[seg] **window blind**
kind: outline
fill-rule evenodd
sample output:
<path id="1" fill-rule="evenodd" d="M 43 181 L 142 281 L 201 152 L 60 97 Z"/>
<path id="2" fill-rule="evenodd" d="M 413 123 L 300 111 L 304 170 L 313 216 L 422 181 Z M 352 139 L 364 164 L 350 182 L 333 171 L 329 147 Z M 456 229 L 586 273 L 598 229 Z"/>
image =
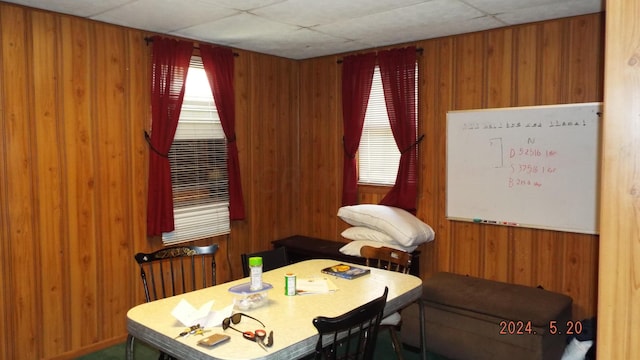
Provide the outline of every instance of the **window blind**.
<path id="1" fill-rule="evenodd" d="M 396 179 L 400 158 L 400 154 L 391 130 L 384 95 L 382 82 L 379 67 L 376 66 L 374 72 L 372 86 L 365 116 L 363 130 L 358 152 L 358 161 L 359 183 L 387 185 L 393 185 Z"/>
<path id="2" fill-rule="evenodd" d="M 169 155 L 171 171 L 174 206 L 174 218 L 175 230 L 170 233 L 163 233 L 163 244 L 170 245 L 230 233 L 226 141 L 207 78 L 200 57 L 192 57 L 186 81 L 185 95 L 175 136 Z"/>

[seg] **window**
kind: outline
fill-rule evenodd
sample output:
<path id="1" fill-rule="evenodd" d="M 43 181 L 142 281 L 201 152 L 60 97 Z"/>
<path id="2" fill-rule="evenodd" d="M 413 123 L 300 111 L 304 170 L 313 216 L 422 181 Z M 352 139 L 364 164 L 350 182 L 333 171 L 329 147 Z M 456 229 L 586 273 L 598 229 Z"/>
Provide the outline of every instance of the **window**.
<path id="1" fill-rule="evenodd" d="M 186 81 L 185 95 L 175 136 L 169 155 L 173 193 L 175 230 L 170 233 L 163 233 L 163 244 L 168 245 L 230 233 L 226 142 L 207 77 L 199 57 L 192 57 Z"/>
<path id="2" fill-rule="evenodd" d="M 400 158 L 400 152 L 395 142 L 389 121 L 384 95 L 380 71 L 379 67 L 376 65 L 374 72 L 369 100 L 366 111 L 362 135 L 360 142 L 358 153 L 358 165 L 359 183 L 364 184 L 389 185 L 394 185 L 397 175 Z M 416 80 L 416 95 L 417 93 L 417 78 Z"/>

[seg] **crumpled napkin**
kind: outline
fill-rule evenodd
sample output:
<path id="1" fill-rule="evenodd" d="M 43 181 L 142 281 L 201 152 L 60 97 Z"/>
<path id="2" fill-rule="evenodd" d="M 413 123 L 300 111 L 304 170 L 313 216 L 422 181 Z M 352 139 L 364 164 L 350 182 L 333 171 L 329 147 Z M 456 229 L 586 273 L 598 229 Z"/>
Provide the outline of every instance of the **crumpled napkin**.
<path id="1" fill-rule="evenodd" d="M 211 310 L 214 303 L 213 300 L 206 303 L 197 309 L 193 306 L 185 299 L 181 299 L 171 313 L 180 323 L 186 327 L 190 327 L 198 324 L 204 328 L 218 326 L 222 324 L 223 319 L 231 316 L 233 309 L 233 304 L 229 305 L 222 309 L 217 311 Z"/>

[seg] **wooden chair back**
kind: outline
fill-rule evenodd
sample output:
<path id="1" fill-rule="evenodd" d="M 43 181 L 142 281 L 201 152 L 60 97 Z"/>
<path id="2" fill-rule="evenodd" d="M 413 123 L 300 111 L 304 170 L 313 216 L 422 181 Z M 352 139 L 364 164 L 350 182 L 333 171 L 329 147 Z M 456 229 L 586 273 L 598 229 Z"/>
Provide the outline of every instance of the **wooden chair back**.
<path id="1" fill-rule="evenodd" d="M 315 351 L 315 359 L 335 360 L 342 359 L 373 359 L 379 326 L 382 319 L 388 291 L 386 286 L 382 296 L 342 315 L 331 318 L 319 316 L 312 321 L 318 331 L 319 335 Z"/>
<path id="2" fill-rule="evenodd" d="M 216 285 L 216 271 L 215 254 L 218 249 L 218 244 L 206 246 L 177 246 L 167 247 L 151 253 L 137 253 L 134 258 L 139 265 L 146 298 L 147 302 L 196 290 Z"/>
<path id="3" fill-rule="evenodd" d="M 405 273 L 409 273 L 411 264 L 412 255 L 407 252 L 387 247 L 382 247 L 378 248 L 370 246 L 363 246 L 360 250 L 360 255 L 366 259 L 366 265 L 383 269 Z"/>

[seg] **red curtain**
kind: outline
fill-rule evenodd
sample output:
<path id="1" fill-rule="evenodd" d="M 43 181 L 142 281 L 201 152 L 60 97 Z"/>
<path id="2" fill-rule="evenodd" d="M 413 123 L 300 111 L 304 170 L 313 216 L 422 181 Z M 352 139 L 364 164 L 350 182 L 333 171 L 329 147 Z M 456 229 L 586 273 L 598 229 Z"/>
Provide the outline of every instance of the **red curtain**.
<path id="1" fill-rule="evenodd" d="M 358 203 L 356 154 L 360 142 L 366 110 L 369 99 L 376 59 L 375 53 L 348 56 L 343 59 L 342 90 L 343 112 L 343 129 L 344 133 L 343 140 L 344 154 L 342 206 L 351 205 Z"/>
<path id="2" fill-rule="evenodd" d="M 378 61 L 380 69 L 388 115 L 393 135 L 401 154 L 396 181 L 393 187 L 381 201 L 380 204 L 402 208 L 415 214 L 417 201 L 417 184 L 418 180 L 417 167 L 417 130 L 416 91 L 416 48 L 412 46 L 407 48 L 386 50 L 378 53 Z"/>
<path id="3" fill-rule="evenodd" d="M 184 96 L 186 78 L 193 47 L 191 42 L 163 38 L 155 36 L 153 40 L 151 87 L 152 132 L 148 139 L 151 148 L 149 159 L 148 199 L 147 220 L 147 232 L 149 236 L 160 235 L 164 232 L 174 231 L 173 200 L 170 167 L 168 155 L 175 134 Z"/>
<path id="4" fill-rule="evenodd" d="M 241 220 L 245 218 L 245 212 L 241 182 L 238 152 L 235 129 L 235 109 L 234 74 L 234 56 L 232 50 L 228 48 L 219 47 L 215 47 L 205 44 L 200 44 L 200 50 L 204 68 L 211 86 L 213 95 L 227 141 L 227 164 L 229 181 L 230 211 L 230 220 Z"/>

